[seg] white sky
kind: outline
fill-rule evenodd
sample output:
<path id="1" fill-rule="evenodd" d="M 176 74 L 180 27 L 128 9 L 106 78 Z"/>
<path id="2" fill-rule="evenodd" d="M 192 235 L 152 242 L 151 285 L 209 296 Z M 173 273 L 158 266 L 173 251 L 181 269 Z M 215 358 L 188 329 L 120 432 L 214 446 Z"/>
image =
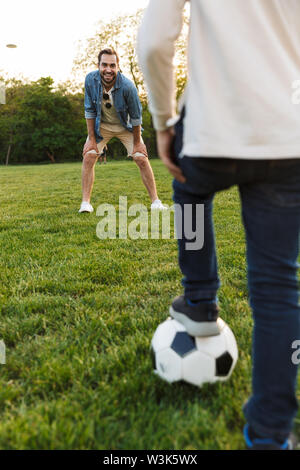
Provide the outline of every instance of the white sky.
<path id="1" fill-rule="evenodd" d="M 43 76 L 51 76 L 57 81 L 64 81 L 71 77 L 71 71 L 79 40 L 92 36 L 96 30 L 96 24 L 100 19 L 107 20 L 124 13 L 134 13 L 137 9 L 146 7 L 149 0 L 41 0 L 3 0 L 0 12 L 0 74 L 3 69 L 10 77 L 21 74 L 28 78 L 35 80 Z M 14 49 L 5 48 L 7 43 L 15 43 L 18 47 Z"/>

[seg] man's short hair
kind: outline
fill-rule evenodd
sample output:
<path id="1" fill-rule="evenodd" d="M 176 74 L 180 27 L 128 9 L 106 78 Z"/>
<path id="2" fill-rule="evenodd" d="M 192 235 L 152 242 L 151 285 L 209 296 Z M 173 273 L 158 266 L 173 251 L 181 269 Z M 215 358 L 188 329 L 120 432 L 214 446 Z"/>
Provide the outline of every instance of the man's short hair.
<path id="1" fill-rule="evenodd" d="M 119 58 L 117 52 L 113 49 L 115 48 L 108 47 L 106 48 L 101 50 L 98 55 L 98 64 L 100 64 L 101 60 L 101 58 L 103 54 L 114 55 L 116 56 L 117 63 L 119 66 Z"/>

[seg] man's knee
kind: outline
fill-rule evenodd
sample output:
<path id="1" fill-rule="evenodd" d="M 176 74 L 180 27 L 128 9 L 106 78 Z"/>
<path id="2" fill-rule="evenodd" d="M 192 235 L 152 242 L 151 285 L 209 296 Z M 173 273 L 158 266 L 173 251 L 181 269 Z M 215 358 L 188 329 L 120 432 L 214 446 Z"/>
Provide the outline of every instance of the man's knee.
<path id="1" fill-rule="evenodd" d="M 149 166 L 148 158 L 143 156 L 144 157 L 138 156 L 137 157 L 133 157 L 133 159 L 139 168 L 142 169 L 143 169 Z"/>
<path id="2" fill-rule="evenodd" d="M 83 158 L 83 163 L 86 169 L 87 168 L 93 168 L 95 165 L 98 159 L 98 157 L 97 155 L 89 154 L 85 154 Z"/>

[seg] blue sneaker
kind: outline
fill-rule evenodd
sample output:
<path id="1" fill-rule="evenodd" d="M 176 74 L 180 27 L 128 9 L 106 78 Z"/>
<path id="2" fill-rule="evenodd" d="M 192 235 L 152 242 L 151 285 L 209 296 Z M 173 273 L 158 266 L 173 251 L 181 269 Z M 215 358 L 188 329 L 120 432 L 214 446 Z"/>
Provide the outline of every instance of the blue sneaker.
<path id="1" fill-rule="evenodd" d="M 215 301 L 202 301 L 194 303 L 182 295 L 175 298 L 170 307 L 169 312 L 171 316 L 185 327 L 188 334 L 192 336 L 212 336 L 221 334 L 217 322 L 219 309 Z"/>
<path id="2" fill-rule="evenodd" d="M 265 438 L 257 436 L 247 423 L 243 428 L 243 433 L 246 444 L 248 450 L 294 450 L 296 447 L 296 438 L 292 433 L 285 441 L 281 442 L 277 442 L 276 440 L 269 438 Z"/>

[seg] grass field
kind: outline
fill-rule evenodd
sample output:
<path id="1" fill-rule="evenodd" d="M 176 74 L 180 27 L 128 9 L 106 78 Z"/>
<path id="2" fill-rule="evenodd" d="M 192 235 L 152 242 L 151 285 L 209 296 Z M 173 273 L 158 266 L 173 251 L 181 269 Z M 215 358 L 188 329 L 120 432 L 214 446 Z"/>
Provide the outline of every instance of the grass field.
<path id="1" fill-rule="evenodd" d="M 229 323 L 236 336 L 240 355 L 235 371 L 227 383 L 205 386 L 201 389 L 183 384 L 169 385 L 153 375 L 149 350 L 151 338 L 158 324 L 167 317 L 170 300 L 182 292 L 181 277 L 177 262 L 176 240 L 99 240 L 96 235 L 97 214 L 78 214 L 81 190 L 81 163 L 59 165 L 2 167 L 0 171 L 1 184 L 0 243 L 1 247 L 0 336 L 6 343 L 6 365 L 0 365 L 0 449 L 244 449 L 241 430 L 245 421 L 241 409 L 251 390 L 251 342 L 252 320 L 247 301 L 244 236 L 240 219 L 238 194 L 235 189 L 217 195 L 215 202 L 215 223 L 222 286 L 219 293 L 222 318 Z M 93 202 L 95 208 L 103 202 L 118 205 L 119 195 L 128 195 L 128 204 L 139 203 L 150 204 L 135 164 L 124 161 L 97 166 Z M 151 160 L 162 201 L 171 204 L 171 178 L 159 160 Z M 300 420 L 298 415 L 296 430 L 300 436 Z"/>

